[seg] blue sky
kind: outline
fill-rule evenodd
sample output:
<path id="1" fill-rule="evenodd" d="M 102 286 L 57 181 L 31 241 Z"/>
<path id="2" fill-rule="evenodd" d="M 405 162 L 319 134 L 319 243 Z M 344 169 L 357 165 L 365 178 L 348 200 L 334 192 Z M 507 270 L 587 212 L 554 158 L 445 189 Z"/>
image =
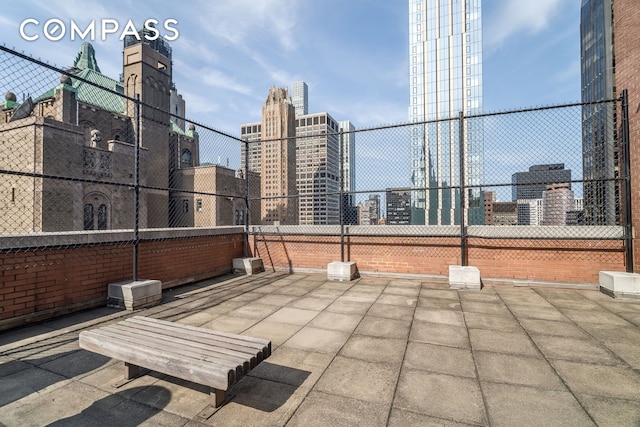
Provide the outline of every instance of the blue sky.
<path id="1" fill-rule="evenodd" d="M 408 101 L 408 6 L 405 0 L 201 0 L 177 2 L 114 0 L 108 2 L 69 0 L 64 1 L 27 0 L 20 2 L 5 2 L 0 12 L 1 42 L 61 67 L 71 66 L 82 40 L 71 41 L 68 36 L 55 43 L 43 38 L 28 43 L 18 33 L 19 24 L 26 18 L 39 19 L 40 27 L 28 27 L 32 33 L 42 34 L 42 25 L 47 19 L 56 18 L 68 23 L 73 20 L 84 28 L 91 19 L 114 18 L 124 25 L 131 18 L 138 27 L 147 18 L 178 20 L 179 39 L 173 41 L 174 81 L 187 102 L 187 116 L 237 136 L 241 123 L 259 120 L 261 107 L 270 86 L 289 86 L 292 81 L 305 80 L 309 86 L 309 112 L 328 111 L 336 120 L 350 119 L 357 127 L 406 122 Z M 579 0 L 485 0 L 483 5 L 484 45 L 484 109 L 492 111 L 578 101 L 580 96 L 579 41 Z M 117 78 L 121 71 L 122 45 L 117 34 L 93 42 L 99 66 L 105 74 Z"/>

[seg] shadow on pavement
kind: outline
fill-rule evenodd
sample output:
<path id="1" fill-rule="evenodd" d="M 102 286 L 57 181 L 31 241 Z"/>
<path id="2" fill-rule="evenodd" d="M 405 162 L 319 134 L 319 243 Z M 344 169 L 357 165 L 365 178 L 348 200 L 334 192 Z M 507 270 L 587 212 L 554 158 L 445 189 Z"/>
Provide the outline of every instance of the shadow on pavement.
<path id="1" fill-rule="evenodd" d="M 158 398 L 154 403 L 155 407 L 148 406 L 123 397 L 116 393 L 108 396 L 95 402 L 78 414 L 57 421 L 48 425 L 50 427 L 108 426 L 129 427 L 137 426 L 150 419 L 160 412 L 168 404 L 171 399 L 172 394 L 169 390 L 163 387 L 153 386 L 137 387 L 126 390 L 127 394 L 134 394 L 144 389 L 147 392 L 151 392 Z"/>

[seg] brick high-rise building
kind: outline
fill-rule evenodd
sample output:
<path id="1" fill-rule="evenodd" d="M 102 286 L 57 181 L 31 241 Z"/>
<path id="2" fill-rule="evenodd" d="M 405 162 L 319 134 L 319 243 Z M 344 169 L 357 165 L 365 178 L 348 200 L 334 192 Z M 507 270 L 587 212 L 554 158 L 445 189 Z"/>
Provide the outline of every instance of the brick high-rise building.
<path id="1" fill-rule="evenodd" d="M 343 215 L 346 223 L 356 223 L 356 211 L 353 192 L 355 188 L 355 128 L 349 121 L 339 122 L 326 112 L 309 114 L 295 114 L 294 131 L 289 133 L 290 137 L 288 142 L 292 143 L 296 156 L 294 160 L 296 185 L 292 188 L 293 192 L 289 194 L 298 207 L 297 224 L 312 225 L 340 224 L 340 132 L 343 131 L 344 143 L 343 150 L 345 186 L 345 194 L 343 200 Z M 247 147 L 241 147 L 241 169 L 245 169 L 247 152 L 249 171 L 262 174 L 265 161 L 272 165 L 275 159 L 264 157 L 265 125 L 264 121 L 241 124 L 241 138 L 249 143 Z M 269 191 L 273 192 L 273 183 L 269 184 L 265 181 L 274 181 L 261 176 L 263 186 L 271 187 Z M 266 223 L 272 223 L 273 219 L 266 218 L 265 203 L 262 203 L 262 213 Z M 293 84 L 298 93 L 305 93 L 301 88 L 300 81 Z M 263 191 L 262 197 L 267 197 Z"/>
<path id="2" fill-rule="evenodd" d="M 542 194 L 543 216 L 542 225 L 566 225 L 567 212 L 575 210 L 575 206 L 574 193 L 570 188 L 568 183 L 551 184 Z"/>
<path id="3" fill-rule="evenodd" d="M 286 224 L 293 225 L 298 224 L 298 211 L 296 179 L 296 148 L 295 111 L 287 89 L 272 87 L 262 108 L 261 139 L 261 211 L 263 224 Z"/>

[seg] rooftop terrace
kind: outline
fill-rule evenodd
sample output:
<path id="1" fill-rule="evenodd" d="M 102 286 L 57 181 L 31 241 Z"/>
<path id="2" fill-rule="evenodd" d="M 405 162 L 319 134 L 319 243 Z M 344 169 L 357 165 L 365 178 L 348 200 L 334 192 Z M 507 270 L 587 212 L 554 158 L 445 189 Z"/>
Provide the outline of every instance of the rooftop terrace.
<path id="1" fill-rule="evenodd" d="M 233 388 L 236 397 L 206 421 L 196 416 L 211 403 L 207 390 L 199 385 L 151 372 L 116 390 L 111 384 L 122 377 L 122 363 L 78 348 L 78 332 L 121 320 L 134 313 L 105 307 L 78 313 L 45 323 L 0 333 L 0 424 L 11 426 L 75 425 L 256 426 L 340 426 L 485 425 L 640 426 L 640 301 L 621 301 L 592 290 L 490 286 L 478 291 L 451 291 L 446 282 L 366 277 L 347 283 L 327 281 L 325 275 L 267 273 L 251 276 L 227 276 L 165 291 L 162 305 L 134 312 L 147 316 L 269 339 L 273 343 L 274 353 Z"/>

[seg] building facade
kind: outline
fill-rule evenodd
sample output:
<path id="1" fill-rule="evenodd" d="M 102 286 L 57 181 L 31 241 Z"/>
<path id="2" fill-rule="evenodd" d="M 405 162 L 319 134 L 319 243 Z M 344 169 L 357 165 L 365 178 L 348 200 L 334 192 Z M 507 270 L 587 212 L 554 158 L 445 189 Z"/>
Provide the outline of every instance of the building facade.
<path id="1" fill-rule="evenodd" d="M 567 213 L 575 210 L 576 205 L 573 192 L 567 183 L 560 183 L 558 184 L 551 184 L 543 193 L 542 199 L 543 213 L 542 225 L 566 225 L 567 221 Z"/>
<path id="2" fill-rule="evenodd" d="M 571 189 L 571 169 L 564 169 L 564 163 L 558 164 L 553 164 L 535 165 L 531 166 L 527 172 L 517 172 L 512 175 L 512 201 L 531 199 L 541 199 L 544 192 L 549 184 L 560 183 L 567 183 Z"/>
<path id="3" fill-rule="evenodd" d="M 342 139 L 342 174 L 343 184 L 342 189 L 346 194 L 343 195 L 343 222 L 346 224 L 357 224 L 357 212 L 355 199 L 356 183 L 356 138 L 355 127 L 351 121 L 347 120 L 338 122 Z"/>
<path id="4" fill-rule="evenodd" d="M 340 224 L 340 139 L 338 122 L 327 113 L 316 113 L 296 117 L 296 149 L 298 157 L 296 170 L 297 174 L 297 186 L 299 197 L 299 225 L 317 225 Z"/>
<path id="5" fill-rule="evenodd" d="M 493 202 L 493 221 L 492 225 L 507 226 L 518 225 L 518 206 L 516 202 Z"/>
<path id="6" fill-rule="evenodd" d="M 357 215 L 353 192 L 355 188 L 355 127 L 348 121 L 338 122 L 328 112 L 296 115 L 293 122 L 294 130 L 287 140 L 295 145 L 295 193 L 287 193 L 298 197 L 291 197 L 298 207 L 297 223 L 303 225 L 340 224 L 340 184 L 341 172 L 340 135 L 343 135 L 343 163 L 342 172 L 345 182 L 343 202 L 343 217 L 346 223 L 355 223 Z M 271 158 L 264 157 L 265 125 L 264 121 L 241 124 L 241 138 L 248 143 L 241 151 L 241 169 L 244 169 L 248 158 L 248 171 L 260 173 L 263 186 L 274 186 L 265 182 L 274 180 L 264 178 L 263 165 L 268 162 L 274 163 L 273 152 Z M 293 87 L 298 89 L 299 93 L 305 93 L 302 89 L 304 82 L 295 82 Z M 266 195 L 266 188 L 261 197 L 274 197 Z M 266 213 L 264 203 L 263 199 L 262 214 Z M 268 222 L 269 218 L 263 218 L 263 222 Z"/>
<path id="7" fill-rule="evenodd" d="M 518 225 L 525 225 L 538 226 L 542 224 L 543 216 L 543 202 L 541 197 L 537 199 L 523 199 L 517 201 L 518 215 Z"/>
<path id="8" fill-rule="evenodd" d="M 618 197 L 618 189 L 613 179 L 618 177 L 618 151 L 616 142 L 616 118 L 615 105 L 611 103 L 596 103 L 617 98 L 614 54 L 613 11 L 613 0 L 582 0 L 580 33 L 581 39 L 581 69 L 582 103 L 595 103 L 583 106 L 582 142 L 584 183 L 584 220 L 587 225 L 613 225 L 619 222 L 619 213 L 616 209 Z"/>
<path id="9" fill-rule="evenodd" d="M 463 142 L 464 153 L 460 153 L 459 123 L 456 119 L 462 111 L 466 116 L 482 112 L 483 105 L 482 78 L 482 15 L 481 0 L 409 0 L 409 67 L 410 89 L 409 121 L 417 124 L 411 128 L 409 151 L 412 194 L 412 223 L 417 224 L 454 224 L 460 221 L 460 194 L 457 188 L 460 184 L 460 169 L 459 158 L 464 159 L 465 185 L 481 185 L 483 178 L 483 123 L 481 118 L 465 120 Z M 484 224 L 484 205 L 479 188 L 473 188 L 465 199 L 465 221 L 471 224 Z"/>
<path id="10" fill-rule="evenodd" d="M 388 189 L 386 192 L 386 224 L 391 225 L 407 225 L 411 224 L 411 191 L 407 190 L 398 190 Z"/>
<path id="11" fill-rule="evenodd" d="M 200 167 L 199 135 L 193 125 L 187 126 L 184 120 L 185 102 L 172 81 L 171 47 L 160 40 L 147 42 L 130 36 L 125 39 L 123 53 L 123 72 L 119 81 L 100 73 L 93 47 L 88 43 L 83 43 L 73 65 L 52 89 L 34 98 L 18 103 L 16 97 L 11 95 L 0 105 L 0 139 L 12 143 L 0 146 L 0 168 L 61 177 L 66 179 L 41 178 L 37 176 L 9 175 L 2 178 L 11 189 L 12 199 L 0 199 L 0 209 L 9 219 L 0 226 L 0 232 L 6 233 L 125 229 L 133 229 L 135 216 L 133 184 L 135 175 L 135 134 L 139 125 L 139 182 L 141 186 L 138 215 L 140 228 L 191 227 L 209 227 L 234 224 L 241 213 L 246 216 L 245 180 L 233 172 Z M 139 122 L 135 120 L 134 104 L 119 94 L 136 97 L 145 103 L 140 109 Z M 252 176 L 249 188 L 255 193 L 257 176 Z"/>
<path id="12" fill-rule="evenodd" d="M 295 111 L 287 89 L 274 87 L 269 90 L 267 98 L 262 108 L 261 139 L 261 211 L 263 224 L 288 225 L 298 224 L 298 206 L 296 182 L 296 146 Z"/>
<path id="13" fill-rule="evenodd" d="M 295 111 L 295 116 L 300 116 L 308 114 L 308 88 L 307 84 L 303 81 L 292 82 L 292 100 Z"/>
<path id="14" fill-rule="evenodd" d="M 371 194 L 368 199 L 363 202 L 358 202 L 358 225 L 376 225 L 380 224 L 381 220 L 380 200 L 380 196 L 376 194 Z"/>

